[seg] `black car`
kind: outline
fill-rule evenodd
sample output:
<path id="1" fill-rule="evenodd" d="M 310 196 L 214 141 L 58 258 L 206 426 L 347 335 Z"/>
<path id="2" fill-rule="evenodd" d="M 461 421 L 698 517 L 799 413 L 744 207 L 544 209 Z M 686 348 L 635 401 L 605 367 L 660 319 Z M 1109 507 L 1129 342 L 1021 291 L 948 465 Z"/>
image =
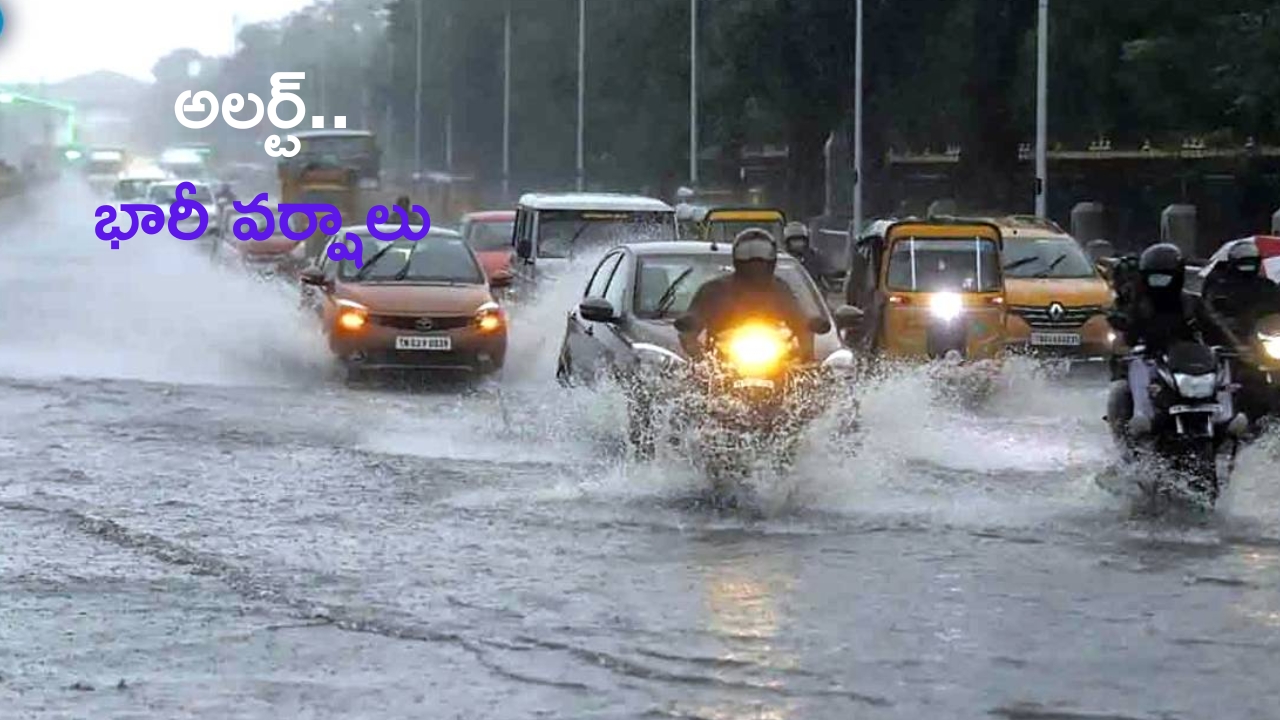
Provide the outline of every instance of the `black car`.
<path id="1" fill-rule="evenodd" d="M 593 272 L 577 309 L 569 314 L 556 374 L 563 383 L 581 379 L 589 382 L 603 374 L 608 375 L 639 366 L 641 362 L 685 359 L 673 321 L 685 313 L 695 293 L 707 281 L 733 271 L 730 245 L 699 242 L 656 242 L 621 245 L 608 252 Z M 837 324 L 848 326 L 857 322 L 860 313 L 852 307 L 839 309 L 834 318 L 817 286 L 796 259 L 784 254 L 779 257 L 776 274 L 790 286 L 809 316 L 827 328 L 814 337 L 815 356 L 827 366 L 852 366 L 853 354 L 843 345 Z M 676 280 L 680 280 L 673 293 L 668 291 Z"/>

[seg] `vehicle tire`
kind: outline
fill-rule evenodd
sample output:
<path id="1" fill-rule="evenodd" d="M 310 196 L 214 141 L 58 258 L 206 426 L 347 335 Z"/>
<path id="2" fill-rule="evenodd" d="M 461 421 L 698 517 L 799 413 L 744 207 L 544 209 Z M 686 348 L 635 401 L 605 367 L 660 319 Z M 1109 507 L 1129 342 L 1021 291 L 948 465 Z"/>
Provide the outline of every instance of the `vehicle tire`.
<path id="1" fill-rule="evenodd" d="M 567 344 L 563 345 L 557 362 L 556 375 L 556 379 L 562 387 L 573 387 L 572 366 L 572 361 Z"/>
<path id="2" fill-rule="evenodd" d="M 629 395 L 627 400 L 628 410 L 628 439 L 637 460 L 642 461 L 648 461 L 654 457 L 656 450 L 653 410 L 651 403 L 641 398 Z"/>

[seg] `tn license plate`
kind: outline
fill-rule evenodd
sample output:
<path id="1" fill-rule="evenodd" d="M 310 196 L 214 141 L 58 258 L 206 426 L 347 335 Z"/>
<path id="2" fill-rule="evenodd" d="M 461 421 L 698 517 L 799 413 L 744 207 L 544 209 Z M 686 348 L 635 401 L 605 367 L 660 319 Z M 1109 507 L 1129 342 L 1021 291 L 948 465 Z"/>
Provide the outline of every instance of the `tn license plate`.
<path id="1" fill-rule="evenodd" d="M 397 350 L 414 350 L 447 351 L 451 350 L 451 338 L 447 336 L 400 336 L 396 338 L 395 346 Z"/>
<path id="2" fill-rule="evenodd" d="M 1073 333 L 1032 333 L 1030 339 L 1030 345 L 1037 346 L 1073 347 L 1081 345 L 1081 335 Z"/>

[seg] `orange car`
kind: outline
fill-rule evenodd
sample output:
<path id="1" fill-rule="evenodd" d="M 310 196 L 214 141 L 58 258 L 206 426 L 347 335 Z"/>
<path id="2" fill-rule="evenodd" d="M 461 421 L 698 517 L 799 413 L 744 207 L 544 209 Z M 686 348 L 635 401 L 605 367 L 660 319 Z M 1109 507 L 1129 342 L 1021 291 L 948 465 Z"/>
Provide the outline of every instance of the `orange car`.
<path id="1" fill-rule="evenodd" d="M 1064 357 L 1079 361 L 1105 361 L 1110 357 L 1115 337 L 1105 317 L 1114 300 L 1110 287 L 1079 243 L 1054 223 L 1033 217 L 1015 216 L 991 220 L 1000 228 L 1002 239 L 1002 260 L 1007 302 L 1006 341 L 1012 347 L 1022 347 L 1039 356 Z"/>
<path id="2" fill-rule="evenodd" d="M 492 285 L 500 287 L 510 284 L 512 276 L 511 264 L 514 256 L 513 231 L 516 215 L 514 210 L 507 211 L 484 211 L 467 214 L 461 219 L 460 232 L 466 241 L 476 254 Z"/>
<path id="3" fill-rule="evenodd" d="M 357 268 L 352 260 L 335 262 L 328 257 L 327 247 L 337 244 L 356 252 L 345 238 L 347 232 L 364 233 L 364 226 L 341 228 L 337 235 L 330 237 L 317 265 L 304 271 L 299 277 L 304 285 L 304 302 L 312 306 L 320 318 L 331 348 L 348 372 L 348 379 L 355 379 L 368 372 L 393 370 L 452 371 L 484 376 L 503 367 L 507 344 L 507 318 L 493 295 L 475 254 L 456 231 L 434 228 L 421 241 L 363 239 L 363 267 Z M 393 232 L 398 226 L 379 226 L 381 232 Z"/>

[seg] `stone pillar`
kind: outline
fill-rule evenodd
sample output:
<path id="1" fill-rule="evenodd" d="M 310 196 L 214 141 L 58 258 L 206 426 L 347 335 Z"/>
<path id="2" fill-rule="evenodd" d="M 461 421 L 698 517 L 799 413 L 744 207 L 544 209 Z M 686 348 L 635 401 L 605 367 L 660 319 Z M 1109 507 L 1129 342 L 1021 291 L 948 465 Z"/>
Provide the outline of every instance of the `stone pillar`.
<path id="1" fill-rule="evenodd" d="M 1070 216 L 1070 230 L 1073 237 L 1081 243 L 1086 245 L 1091 241 L 1100 239 L 1111 240 L 1106 227 L 1106 212 L 1105 207 L 1102 203 L 1094 202 L 1079 202 L 1072 208 Z"/>
<path id="2" fill-rule="evenodd" d="M 1181 204 L 1174 204 L 1165 208 L 1161 215 L 1161 241 L 1174 244 L 1179 247 L 1185 257 L 1190 259 L 1198 257 L 1197 237 L 1197 211 L 1195 205 Z"/>

